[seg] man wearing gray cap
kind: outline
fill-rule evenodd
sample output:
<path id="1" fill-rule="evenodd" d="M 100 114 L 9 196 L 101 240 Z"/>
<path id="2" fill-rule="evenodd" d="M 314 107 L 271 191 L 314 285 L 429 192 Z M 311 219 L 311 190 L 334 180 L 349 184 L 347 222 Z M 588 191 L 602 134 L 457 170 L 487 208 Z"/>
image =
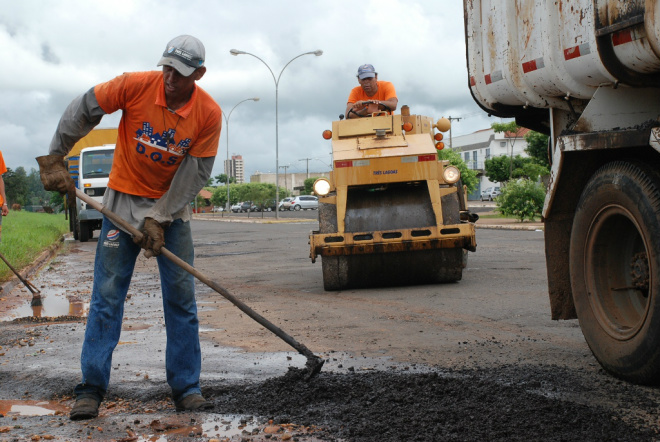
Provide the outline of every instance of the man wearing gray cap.
<path id="1" fill-rule="evenodd" d="M 194 255 L 190 225 L 191 214 L 190 203 L 210 177 L 219 142 L 222 118 L 221 109 L 209 94 L 195 84 L 206 73 L 204 45 L 196 38 L 186 34 L 169 41 L 158 64 L 163 71 L 127 73 L 92 88 L 73 101 L 63 114 L 49 148 L 49 154 L 38 158 L 44 189 L 68 193 L 74 191 L 74 184 L 62 160 L 75 144 L 100 122 L 103 115 L 122 110 L 112 168 L 103 201 L 104 206 L 144 233 L 141 242 L 104 217 L 96 251 L 93 287 L 81 357 L 82 380 L 75 388 L 76 402 L 69 415 L 72 421 L 97 417 L 99 406 L 107 392 L 113 352 L 120 337 L 124 304 L 140 247 L 156 256 L 159 268 L 167 339 L 166 350 L 166 375 L 177 411 L 209 409 L 213 405 L 202 397 L 200 388 L 201 356 L 193 276 L 159 254 L 163 245 L 192 266 Z"/>
<path id="2" fill-rule="evenodd" d="M 346 111 L 346 118 L 355 118 L 368 116 L 376 112 L 383 111 L 390 113 L 396 110 L 398 102 L 395 89 L 391 82 L 383 81 L 378 81 L 378 75 L 374 68 L 371 64 L 364 64 L 358 68 L 357 78 L 360 85 L 352 89 L 348 99 Z"/>

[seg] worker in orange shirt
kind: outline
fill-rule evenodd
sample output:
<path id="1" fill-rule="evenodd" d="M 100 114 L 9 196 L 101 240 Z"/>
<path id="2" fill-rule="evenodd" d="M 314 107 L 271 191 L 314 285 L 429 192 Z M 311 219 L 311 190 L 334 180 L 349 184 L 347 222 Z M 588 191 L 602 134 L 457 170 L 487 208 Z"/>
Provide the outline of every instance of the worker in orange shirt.
<path id="1" fill-rule="evenodd" d="M 45 189 L 68 193 L 76 190 L 62 159 L 81 138 L 100 122 L 103 115 L 122 110 L 113 163 L 103 205 L 143 233 L 142 239 L 134 238 L 104 215 L 96 252 L 93 287 L 81 357 L 82 380 L 75 388 L 76 401 L 69 416 L 73 420 L 96 418 L 109 383 L 113 351 L 118 343 L 122 326 L 123 308 L 138 254 L 143 247 L 157 257 L 161 283 L 166 334 L 166 376 L 177 411 L 210 409 L 213 404 L 202 397 L 199 381 L 201 368 L 199 329 L 193 276 L 160 254 L 163 246 L 192 266 L 194 254 L 190 224 L 191 214 L 190 203 L 210 177 L 218 147 L 222 120 L 221 109 L 211 96 L 196 84 L 205 74 L 205 49 L 201 41 L 189 35 L 182 35 L 169 41 L 158 63 L 162 71 L 126 73 L 92 88 L 72 102 L 64 112 L 50 146 L 48 155 L 37 158 Z"/>
<path id="2" fill-rule="evenodd" d="M 7 172 L 7 168 L 1 151 L 0 152 L 0 201 L 2 205 L 0 221 L 0 240 L 1 242 L 2 221 L 2 217 L 6 216 L 7 216 L 9 212 L 7 200 L 6 196 L 5 185 L 2 175 Z"/>
<path id="3" fill-rule="evenodd" d="M 383 81 L 378 81 L 378 75 L 374 68 L 371 64 L 364 64 L 358 68 L 357 78 L 360 85 L 352 89 L 349 95 L 346 111 L 346 118 L 356 118 L 369 116 L 376 112 L 383 111 L 391 113 L 397 109 L 398 100 L 394 86 L 391 82 Z"/>

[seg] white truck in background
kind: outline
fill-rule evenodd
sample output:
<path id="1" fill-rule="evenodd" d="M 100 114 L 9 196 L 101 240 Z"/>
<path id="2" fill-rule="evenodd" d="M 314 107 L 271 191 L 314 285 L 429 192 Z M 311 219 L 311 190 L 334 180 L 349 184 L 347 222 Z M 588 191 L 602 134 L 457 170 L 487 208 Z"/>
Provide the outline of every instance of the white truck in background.
<path id="1" fill-rule="evenodd" d="M 95 129 L 77 143 L 65 159 L 70 173 L 77 187 L 92 198 L 100 203 L 106 190 L 112 165 L 117 134 L 117 129 Z M 85 243 L 92 237 L 94 230 L 100 230 L 102 223 L 102 214 L 77 198 L 75 207 L 68 207 L 69 225 L 75 239 Z"/>
<path id="2" fill-rule="evenodd" d="M 585 338 L 596 359 L 610 373 L 627 381 L 644 384 L 660 384 L 660 3 L 656 0 L 556 0 L 464 0 L 468 77 L 469 87 L 476 102 L 490 115 L 515 118 L 517 124 L 548 135 L 551 176 L 543 211 L 548 282 L 552 319 L 578 319 Z"/>

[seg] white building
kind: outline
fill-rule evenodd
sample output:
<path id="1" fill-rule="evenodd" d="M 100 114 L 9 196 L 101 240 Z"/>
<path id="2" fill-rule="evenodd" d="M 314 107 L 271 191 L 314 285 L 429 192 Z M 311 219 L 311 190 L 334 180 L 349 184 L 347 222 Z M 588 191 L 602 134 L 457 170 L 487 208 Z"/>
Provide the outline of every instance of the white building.
<path id="1" fill-rule="evenodd" d="M 514 157 L 517 155 L 524 157 L 528 156 L 525 151 L 527 147 L 527 143 L 524 138 L 529 129 L 522 128 L 516 133 L 507 132 L 505 133 L 497 133 L 491 128 L 487 128 L 467 135 L 452 137 L 452 145 L 454 150 L 460 153 L 468 168 L 476 171 L 479 181 L 479 185 L 475 191 L 467 197 L 472 200 L 480 198 L 481 191 L 496 184 L 490 181 L 485 175 L 485 160 L 504 155 Z"/>
<path id="2" fill-rule="evenodd" d="M 279 187 L 287 189 L 292 195 L 300 195 L 302 190 L 304 189 L 304 182 L 306 179 L 311 177 L 318 178 L 322 177 L 329 178 L 330 172 L 311 172 L 307 173 L 278 173 Z M 266 183 L 275 184 L 276 173 L 262 173 L 257 171 L 250 178 L 250 183 Z"/>
<path id="3" fill-rule="evenodd" d="M 245 182 L 244 169 L 244 162 L 241 155 L 232 155 L 231 160 L 224 160 L 224 169 L 228 179 L 234 177 L 237 184 L 241 184 Z"/>

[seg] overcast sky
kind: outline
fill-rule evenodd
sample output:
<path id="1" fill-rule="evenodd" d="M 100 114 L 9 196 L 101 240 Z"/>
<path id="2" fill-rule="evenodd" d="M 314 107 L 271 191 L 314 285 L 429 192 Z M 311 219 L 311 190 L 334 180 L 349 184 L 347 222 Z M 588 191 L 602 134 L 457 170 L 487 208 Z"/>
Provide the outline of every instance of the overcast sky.
<path id="1" fill-rule="evenodd" d="M 181 34 L 193 34 L 205 44 L 207 73 L 198 84 L 212 95 L 227 115 L 232 111 L 228 125 L 224 125 L 213 175 L 223 173 L 223 161 L 227 155 L 227 127 L 229 131 L 229 153 L 244 156 L 246 178 L 258 171 L 275 173 L 275 81 L 265 64 L 250 55 L 231 56 L 232 47 L 253 54 L 265 61 L 279 80 L 279 166 L 287 166 L 286 172 L 317 172 L 330 170 L 330 143 L 320 136 L 345 109 L 350 88 L 357 86 L 356 71 L 360 64 L 373 63 L 381 79 L 394 82 L 400 105 L 409 104 L 412 113 L 431 116 L 461 118 L 452 125 L 453 137 L 489 127 L 497 119 L 488 117 L 474 102 L 468 89 L 462 1 L 414 0 L 254 0 L 250 1 L 174 0 L 99 1 L 79 0 L 24 0 L 12 2 L 5 0 L 0 15 L 0 45 L 3 54 L 2 81 L 0 85 L 0 133 L 4 134 L 1 149 L 8 167 L 38 168 L 34 157 L 46 154 L 57 123 L 69 101 L 93 86 L 128 71 L 159 70 L 156 65 L 169 39 Z M 116 127 L 120 114 L 105 116 L 99 127 Z M 298 54 L 321 49 L 323 56 L 305 55 L 284 66 Z M 234 108 L 237 102 L 259 96 L 260 102 L 247 101 Z"/>

